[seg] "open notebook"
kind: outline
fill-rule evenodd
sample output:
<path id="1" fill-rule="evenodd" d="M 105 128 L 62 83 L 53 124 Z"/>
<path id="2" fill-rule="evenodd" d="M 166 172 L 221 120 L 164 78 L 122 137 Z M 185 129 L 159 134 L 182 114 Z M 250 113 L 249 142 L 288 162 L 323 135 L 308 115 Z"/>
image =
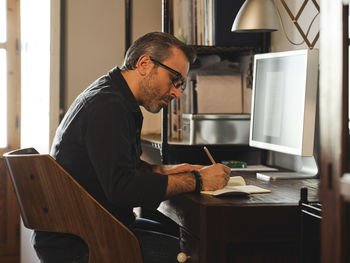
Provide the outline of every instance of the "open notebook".
<path id="1" fill-rule="evenodd" d="M 272 192 L 270 190 L 262 188 L 257 186 L 251 185 L 246 185 L 246 183 L 242 176 L 236 176 L 232 177 L 231 177 L 228 183 L 224 188 L 214 191 L 201 191 L 202 194 L 207 194 L 215 196 L 227 196 L 244 195 L 255 194 L 268 193 Z"/>

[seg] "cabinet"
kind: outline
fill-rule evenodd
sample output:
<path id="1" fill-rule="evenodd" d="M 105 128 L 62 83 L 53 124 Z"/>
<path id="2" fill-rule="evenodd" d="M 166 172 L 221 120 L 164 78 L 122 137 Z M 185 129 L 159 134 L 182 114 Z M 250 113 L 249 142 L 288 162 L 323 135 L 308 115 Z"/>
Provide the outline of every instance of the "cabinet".
<path id="1" fill-rule="evenodd" d="M 196 51 L 198 56 L 212 54 L 216 54 L 223 58 L 233 61 L 239 61 L 240 56 L 247 56 L 253 53 L 267 52 L 269 48 L 270 37 L 269 33 L 240 34 L 231 32 L 231 27 L 234 20 L 235 16 L 244 2 L 244 0 L 227 1 L 214 0 L 212 1 L 215 11 L 214 20 L 215 40 L 216 46 L 191 45 Z M 169 140 L 168 133 L 169 107 L 163 108 L 162 117 L 161 137 L 157 138 L 144 136 L 142 141 L 143 143 L 144 152 L 150 150 L 159 151 L 159 160 L 151 160 L 160 162 L 164 164 L 171 163 L 190 162 L 194 163 L 209 164 L 209 161 L 202 149 L 203 145 L 192 145 L 182 142 L 176 142 Z M 215 157 L 216 161 L 220 161 L 226 159 L 234 159 L 243 160 L 251 164 L 263 163 L 265 158 L 263 151 L 250 148 L 246 145 L 225 144 L 225 145 L 214 144 L 208 147 Z M 173 12 L 176 1 L 172 0 L 162 0 L 162 30 L 173 34 L 174 21 Z M 192 0 L 194 6 L 198 6 L 200 1 L 205 0 Z"/>

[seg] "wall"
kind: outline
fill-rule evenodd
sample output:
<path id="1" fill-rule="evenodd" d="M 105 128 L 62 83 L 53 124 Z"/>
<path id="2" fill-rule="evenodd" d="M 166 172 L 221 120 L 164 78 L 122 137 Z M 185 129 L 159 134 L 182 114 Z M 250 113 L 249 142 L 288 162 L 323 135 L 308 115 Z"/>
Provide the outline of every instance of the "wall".
<path id="1" fill-rule="evenodd" d="M 125 30 L 124 1 L 102 0 L 76 0 L 74 1 L 66 1 L 66 17 L 65 70 L 64 88 L 65 98 L 65 109 L 66 111 L 78 94 L 97 78 L 106 73 L 113 67 L 122 65 L 125 51 Z M 132 0 L 132 39 L 134 40 L 145 33 L 153 31 L 161 31 L 161 0 Z M 145 120 L 144 123 L 143 132 L 149 133 L 160 132 L 160 113 L 155 115 L 147 112 L 143 110 Z"/>
<path id="2" fill-rule="evenodd" d="M 124 38 L 125 34 L 124 23 L 124 1 L 102 0 L 76 0 L 72 1 L 66 1 L 66 17 L 65 21 L 66 25 L 65 54 L 65 63 L 64 67 L 65 75 L 64 84 L 65 100 L 66 110 L 78 94 L 97 78 L 106 73 L 113 67 L 122 63 L 124 52 Z"/>
<path id="3" fill-rule="evenodd" d="M 305 49 L 309 47 L 304 43 L 301 45 L 296 46 L 289 43 L 284 33 L 280 22 L 279 25 L 279 30 L 271 33 L 271 52 L 284 51 L 298 49 Z M 302 38 L 300 34 L 286 11 L 282 4 L 280 0 L 274 0 L 277 8 L 280 12 L 283 24 L 288 36 L 293 42 L 298 43 L 302 42 Z M 309 26 L 316 13 L 316 9 L 312 2 L 313 1 L 309 1 L 304 10 L 298 21 L 305 34 Z M 312 42 L 317 33 L 320 28 L 320 15 L 318 15 L 312 25 L 310 30 L 309 37 L 310 42 Z M 304 0 L 285 0 L 291 11 L 295 16 L 297 13 Z M 318 40 L 314 48 L 319 48 L 319 42 Z"/>
<path id="4" fill-rule="evenodd" d="M 133 0 L 132 13 L 132 40 L 135 40 L 146 33 L 154 31 L 162 31 L 162 4 L 161 0 L 146 0 L 148 1 L 140 0 Z"/>

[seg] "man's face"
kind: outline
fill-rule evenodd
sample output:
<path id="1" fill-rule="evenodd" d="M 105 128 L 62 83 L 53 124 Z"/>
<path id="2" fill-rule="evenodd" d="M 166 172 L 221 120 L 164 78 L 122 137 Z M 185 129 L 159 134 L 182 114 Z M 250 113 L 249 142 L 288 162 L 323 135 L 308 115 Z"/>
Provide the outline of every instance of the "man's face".
<path id="1" fill-rule="evenodd" d="M 172 99 L 176 98 L 180 98 L 181 94 L 181 86 L 175 85 L 182 82 L 176 77 L 180 77 L 175 74 L 175 73 L 168 69 L 164 68 L 164 66 L 169 68 L 180 73 L 183 79 L 184 79 L 187 74 L 189 68 L 189 64 L 187 59 L 185 55 L 179 50 L 173 47 L 173 55 L 168 59 L 162 62 L 163 66 L 158 65 L 156 60 L 154 63 L 154 67 L 150 73 L 146 78 L 141 81 L 140 85 L 140 89 L 143 94 L 142 104 L 145 108 L 147 110 L 153 113 L 159 112 L 161 108 L 165 107 Z"/>
<path id="2" fill-rule="evenodd" d="M 143 102 L 142 104 L 148 112 L 157 113 L 161 110 L 160 109 L 166 106 L 173 98 L 170 94 L 171 87 L 169 84 L 167 89 L 158 82 L 159 77 L 155 67 L 150 74 L 140 84 L 140 88 L 143 92 Z"/>

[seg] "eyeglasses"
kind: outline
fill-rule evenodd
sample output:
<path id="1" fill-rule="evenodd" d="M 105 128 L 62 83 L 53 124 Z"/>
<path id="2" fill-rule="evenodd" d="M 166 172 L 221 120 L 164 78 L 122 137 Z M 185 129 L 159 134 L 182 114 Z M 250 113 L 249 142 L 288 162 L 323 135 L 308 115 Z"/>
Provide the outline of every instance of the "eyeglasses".
<path id="1" fill-rule="evenodd" d="M 183 77 L 182 74 L 175 70 L 167 66 L 156 60 L 152 58 L 150 58 L 154 63 L 158 65 L 172 73 L 175 74 L 175 77 L 171 79 L 171 81 L 174 87 L 177 89 L 181 87 L 181 92 L 183 92 L 185 88 L 185 82 Z"/>

